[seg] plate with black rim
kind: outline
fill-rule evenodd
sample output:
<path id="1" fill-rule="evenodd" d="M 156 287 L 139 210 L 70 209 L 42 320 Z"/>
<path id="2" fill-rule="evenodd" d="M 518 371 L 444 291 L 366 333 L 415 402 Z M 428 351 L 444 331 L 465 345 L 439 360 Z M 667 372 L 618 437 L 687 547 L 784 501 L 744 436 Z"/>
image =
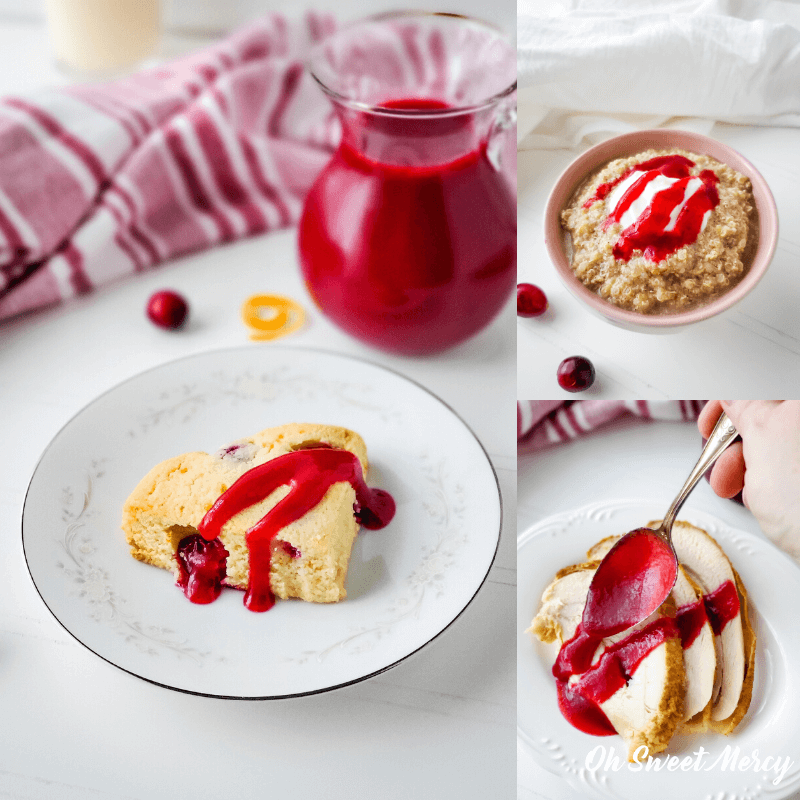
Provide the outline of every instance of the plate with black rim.
<path id="1" fill-rule="evenodd" d="M 67 631 L 96 655 L 139 678 L 176 690 L 210 696 L 245 699 L 284 698 L 329 690 L 382 673 L 429 643 L 461 614 L 483 584 L 496 554 L 501 526 L 501 499 L 495 471 L 479 440 L 451 408 L 421 385 L 384 367 L 335 353 L 291 347 L 244 347 L 196 354 L 140 373 L 96 398 L 65 425 L 45 450 L 31 478 L 22 513 L 22 542 L 28 569 L 43 602 Z M 210 452 L 262 429 L 292 422 L 309 422 L 344 426 L 360 433 L 367 444 L 370 466 L 367 483 L 391 492 L 397 504 L 397 515 L 385 530 L 359 532 L 351 556 L 344 601 L 330 605 L 280 599 L 266 614 L 245 609 L 241 592 L 228 588 L 209 606 L 187 601 L 169 572 L 133 560 L 120 525 L 122 509 L 126 497 L 154 464 L 191 450 Z"/>

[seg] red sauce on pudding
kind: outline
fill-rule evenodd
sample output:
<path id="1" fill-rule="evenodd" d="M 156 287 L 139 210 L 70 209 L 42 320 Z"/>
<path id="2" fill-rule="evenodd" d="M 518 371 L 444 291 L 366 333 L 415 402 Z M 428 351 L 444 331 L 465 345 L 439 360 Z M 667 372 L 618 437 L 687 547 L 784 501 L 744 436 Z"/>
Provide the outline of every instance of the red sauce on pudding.
<path id="1" fill-rule="evenodd" d="M 629 185 L 604 223 L 605 227 L 621 222 L 623 215 L 642 194 L 650 182 L 660 176 L 674 179 L 674 183 L 656 193 L 647 207 L 634 222 L 624 229 L 613 247 L 614 258 L 627 261 L 639 250 L 647 260 L 657 263 L 686 245 L 693 244 L 701 232 L 704 216 L 719 204 L 718 177 L 712 170 L 703 170 L 695 177 L 690 172 L 695 163 L 686 157 L 678 155 L 667 155 L 648 160 L 632 167 L 616 180 L 600 185 L 593 196 L 584 203 L 584 208 L 606 198 L 616 186 L 636 171 L 642 175 Z M 688 189 L 693 192 L 686 198 Z"/>
<path id="2" fill-rule="evenodd" d="M 740 601 L 738 592 L 734 582 L 729 579 L 711 593 L 704 595 L 703 600 L 710 624 L 715 635 L 719 636 L 726 625 L 740 613 Z"/>
<path id="3" fill-rule="evenodd" d="M 389 493 L 366 485 L 358 458 L 349 451 L 323 447 L 294 451 L 266 462 L 248 471 L 220 496 L 198 526 L 199 534 L 182 539 L 179 551 L 183 547 L 191 556 L 187 559 L 178 558 L 182 570 L 179 582 L 192 602 L 210 602 L 218 596 L 221 583 L 225 576 L 225 560 L 228 554 L 218 537 L 226 522 L 245 509 L 261 501 L 281 486 L 288 485 L 291 491 L 245 533 L 250 562 L 250 575 L 244 601 L 246 607 L 253 611 L 266 611 L 274 605 L 274 596 L 270 588 L 270 572 L 273 549 L 281 546 L 291 557 L 301 557 L 300 552 L 290 544 L 277 541 L 276 536 L 283 528 L 299 519 L 321 502 L 329 488 L 337 482 L 349 482 L 357 493 L 354 511 L 357 521 L 367 529 L 378 529 L 386 526 L 395 514 L 395 502 Z M 197 545 L 197 538 L 207 543 L 206 549 Z M 192 555 L 196 549 L 201 554 L 196 557 Z"/>
<path id="4" fill-rule="evenodd" d="M 677 577 L 677 564 L 673 553 L 665 541 L 650 529 L 643 528 L 633 531 L 620 539 L 603 559 L 592 580 L 582 618 L 583 629 L 593 634 L 604 636 L 612 635 L 632 627 L 648 617 L 667 598 Z"/>
<path id="5" fill-rule="evenodd" d="M 575 727 L 584 732 L 596 735 L 611 735 L 617 732 L 599 706 L 628 683 L 646 656 L 669 639 L 679 635 L 678 627 L 674 619 L 662 616 L 617 642 L 608 646 L 593 666 L 592 660 L 604 637 L 588 633 L 579 625 L 573 638 L 563 644 L 552 671 L 557 683 L 559 708 L 563 716 Z M 580 676 L 577 681 L 569 682 L 570 676 Z"/>
<path id="6" fill-rule="evenodd" d="M 470 115 L 430 118 L 411 114 L 395 115 L 367 114 L 355 129 L 350 131 L 308 194 L 298 229 L 300 260 L 308 292 L 325 315 L 352 336 L 384 350 L 405 354 L 425 354 L 441 351 L 464 340 L 486 327 L 507 301 L 516 281 L 516 202 L 506 182 L 488 160 L 485 143 L 476 143 Z M 448 108 L 439 101 L 413 98 L 388 101 L 383 108 L 421 111 Z M 395 161 L 377 160 L 360 145 L 371 137 L 394 142 L 386 148 Z M 423 159 L 415 154 L 444 148 L 444 155 Z M 464 147 L 448 144 L 464 138 Z"/>

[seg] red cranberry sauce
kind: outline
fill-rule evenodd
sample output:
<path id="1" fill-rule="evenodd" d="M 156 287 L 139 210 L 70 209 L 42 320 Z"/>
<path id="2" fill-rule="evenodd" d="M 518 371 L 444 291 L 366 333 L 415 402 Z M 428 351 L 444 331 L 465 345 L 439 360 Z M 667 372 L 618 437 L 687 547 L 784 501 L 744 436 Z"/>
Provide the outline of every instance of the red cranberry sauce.
<path id="1" fill-rule="evenodd" d="M 461 342 L 485 327 L 505 305 L 515 280 L 517 243 L 515 197 L 487 155 L 487 142 L 477 140 L 475 114 L 435 112 L 449 107 L 438 100 L 411 97 L 387 100 L 382 105 L 386 113 L 371 112 L 346 123 L 341 145 L 308 194 L 297 231 L 302 272 L 311 298 L 331 320 L 351 335 L 383 350 L 410 355 L 435 353 Z"/>
<path id="2" fill-rule="evenodd" d="M 590 735 L 601 736 L 615 735 L 616 731 L 601 708 L 593 702 L 584 698 L 581 694 L 565 681 L 557 681 L 557 693 L 559 709 L 567 721 L 579 730 Z"/>
<path id="3" fill-rule="evenodd" d="M 595 634 L 607 636 L 626 630 L 647 618 L 668 597 L 677 576 L 677 564 L 673 553 L 665 541 L 650 529 L 643 528 L 633 531 L 620 539 L 599 565 L 591 584 L 582 618 L 582 624 L 585 630 Z"/>
<path id="4" fill-rule="evenodd" d="M 613 248 L 614 257 L 627 262 L 636 251 L 641 251 L 647 260 L 657 263 L 681 248 L 694 242 L 701 231 L 705 215 L 719 204 L 718 177 L 712 170 L 703 170 L 695 177 L 690 172 L 695 163 L 687 158 L 677 155 L 667 155 L 648 160 L 632 167 L 616 180 L 600 185 L 593 196 L 584 203 L 584 208 L 588 208 L 595 202 L 606 199 L 613 189 L 633 173 L 640 172 L 641 176 L 629 185 L 606 219 L 605 226 L 621 222 L 623 216 L 640 197 L 650 182 L 661 176 L 675 180 L 672 184 L 656 193 L 647 207 L 634 222 L 624 229 Z"/>
<path id="5" fill-rule="evenodd" d="M 733 581 L 729 580 L 722 584 L 716 589 L 703 597 L 703 599 L 710 624 L 715 635 L 719 636 L 726 625 L 740 613 L 740 602 L 737 589 Z"/>
<path id="6" fill-rule="evenodd" d="M 593 657 L 603 637 L 586 632 L 581 622 L 572 638 L 562 646 L 553 669 L 553 674 L 557 683 L 559 707 L 563 716 L 577 729 L 593 735 L 610 735 L 617 733 L 599 706 L 628 683 L 646 656 L 666 641 L 679 635 L 678 626 L 673 618 L 661 617 L 606 648 L 596 663 L 592 664 Z M 569 678 L 574 675 L 581 675 L 578 681 L 569 683 Z"/>
<path id="7" fill-rule="evenodd" d="M 244 474 L 217 500 L 198 526 L 199 533 L 210 542 L 217 539 L 225 523 L 240 512 L 264 499 L 276 489 L 287 484 L 290 488 L 289 494 L 281 500 L 257 523 L 246 532 L 250 561 L 250 576 L 244 602 L 251 611 L 267 611 L 275 602 L 270 586 L 270 571 L 273 540 L 283 528 L 299 519 L 318 504 L 334 483 L 348 481 L 357 493 L 354 511 L 359 522 L 370 529 L 382 528 L 390 522 L 395 512 L 395 503 L 388 493 L 378 489 L 370 489 L 365 483 L 360 462 L 356 456 L 348 451 L 329 448 L 313 448 L 291 452 L 255 467 Z"/>
<path id="8" fill-rule="evenodd" d="M 589 208 L 593 203 L 606 198 L 617 185 L 623 181 L 634 171 L 658 171 L 666 177 L 681 178 L 688 174 L 688 170 L 695 165 L 690 159 L 677 155 L 671 156 L 667 155 L 654 158 L 638 164 L 631 167 L 614 180 L 600 185 L 592 196 L 583 204 L 583 208 Z"/>
<path id="9" fill-rule="evenodd" d="M 683 649 L 689 648 L 708 619 L 716 636 L 739 613 L 740 603 L 737 589 L 733 581 L 727 581 L 702 598 L 679 608 L 675 618 L 663 617 L 656 619 L 617 642 L 606 647 L 599 659 L 593 664 L 594 656 L 603 639 L 603 634 L 591 633 L 586 630 L 584 621 L 579 624 L 573 637 L 562 645 L 552 671 L 557 684 L 558 702 L 561 713 L 572 725 L 583 732 L 600 736 L 617 733 L 599 705 L 628 683 L 638 667 L 647 655 L 669 639 L 680 636 Z M 570 676 L 581 676 L 577 681 L 570 682 Z M 588 614 L 584 609 L 584 620 Z"/>
<path id="10" fill-rule="evenodd" d="M 708 621 L 715 635 L 719 636 L 726 625 L 736 617 L 740 610 L 740 602 L 738 592 L 733 581 L 728 580 L 711 592 L 705 595 L 696 601 L 680 607 L 677 612 L 676 619 L 680 631 L 683 648 L 688 649 L 698 636 L 704 624 Z"/>
<path id="11" fill-rule="evenodd" d="M 703 600 L 702 597 L 694 602 L 686 604 L 677 609 L 676 620 L 680 633 L 683 649 L 688 649 L 693 643 L 699 635 L 704 625 L 708 622 L 708 618 Z"/>
<path id="12" fill-rule="evenodd" d="M 218 538 L 208 541 L 196 533 L 183 538 L 178 545 L 176 556 L 179 567 L 178 583 L 187 598 L 194 603 L 205 604 L 213 602 L 220 595 L 222 583 L 226 576 L 226 562 L 229 554 Z"/>
<path id="13" fill-rule="evenodd" d="M 430 110 L 441 110 L 451 107 L 443 101 L 430 98 L 401 98 L 382 102 L 379 107 L 390 109 L 394 109 L 417 110 L 421 111 Z"/>

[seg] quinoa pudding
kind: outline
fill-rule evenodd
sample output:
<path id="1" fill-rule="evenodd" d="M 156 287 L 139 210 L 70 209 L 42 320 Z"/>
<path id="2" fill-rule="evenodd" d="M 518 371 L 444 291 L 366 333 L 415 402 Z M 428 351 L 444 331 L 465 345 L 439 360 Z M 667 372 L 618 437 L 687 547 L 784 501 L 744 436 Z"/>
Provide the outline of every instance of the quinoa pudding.
<path id="1" fill-rule="evenodd" d="M 749 178 L 707 156 L 676 149 L 651 150 L 611 161 L 586 179 L 561 215 L 561 225 L 571 236 L 573 270 L 580 281 L 604 299 L 620 307 L 647 314 L 676 313 L 707 303 L 731 288 L 744 276 L 757 243 L 756 212 Z"/>

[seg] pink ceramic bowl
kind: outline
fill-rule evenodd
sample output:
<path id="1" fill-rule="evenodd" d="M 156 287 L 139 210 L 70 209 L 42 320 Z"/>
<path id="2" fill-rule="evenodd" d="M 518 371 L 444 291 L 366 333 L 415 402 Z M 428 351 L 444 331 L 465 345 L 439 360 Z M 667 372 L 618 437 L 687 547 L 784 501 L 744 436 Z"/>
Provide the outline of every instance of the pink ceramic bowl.
<path id="1" fill-rule="evenodd" d="M 613 324 L 631 330 L 650 333 L 670 332 L 714 316 L 728 309 L 745 297 L 763 276 L 773 257 L 778 237 L 778 219 L 776 205 L 766 181 L 751 163 L 727 145 L 700 134 L 670 129 L 654 129 L 621 135 L 598 144 L 582 154 L 559 177 L 549 197 L 545 211 L 545 244 L 558 273 L 570 292 L 591 310 Z M 580 282 L 571 268 L 568 255 L 568 235 L 560 225 L 560 213 L 584 179 L 604 164 L 616 158 L 635 154 L 650 148 L 659 149 L 678 148 L 712 157 L 750 178 L 758 216 L 758 235 L 757 248 L 747 273 L 732 289 L 706 304 L 681 313 L 656 315 L 647 315 L 620 308 L 603 299 Z"/>

